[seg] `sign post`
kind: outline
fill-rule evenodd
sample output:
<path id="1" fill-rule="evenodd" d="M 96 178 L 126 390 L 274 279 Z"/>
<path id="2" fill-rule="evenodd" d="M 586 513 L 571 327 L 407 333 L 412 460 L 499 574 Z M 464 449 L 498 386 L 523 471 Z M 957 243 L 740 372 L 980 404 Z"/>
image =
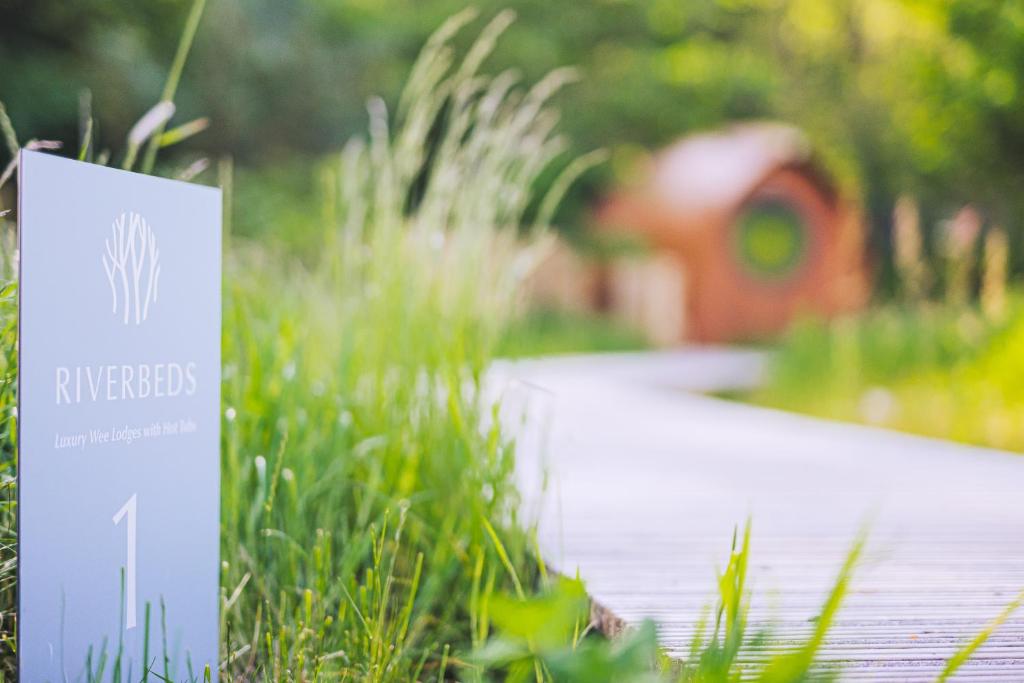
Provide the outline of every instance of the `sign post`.
<path id="1" fill-rule="evenodd" d="M 19 443 L 18 500 L 19 673 L 22 681 L 86 681 L 86 668 L 121 671 L 122 680 L 201 680 L 207 665 L 216 679 L 218 645 L 220 324 L 221 320 L 221 191 L 24 151 L 19 165 Z"/>

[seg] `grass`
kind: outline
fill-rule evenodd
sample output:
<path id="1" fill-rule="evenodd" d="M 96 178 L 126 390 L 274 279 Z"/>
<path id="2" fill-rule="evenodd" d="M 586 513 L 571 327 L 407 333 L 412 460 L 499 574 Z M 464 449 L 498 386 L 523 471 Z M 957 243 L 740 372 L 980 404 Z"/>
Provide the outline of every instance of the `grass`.
<path id="1" fill-rule="evenodd" d="M 444 26 L 427 45 L 392 120 L 379 102 L 370 103 L 370 139 L 350 143 L 327 176 L 337 191 L 318 228 L 321 247 L 315 262 L 282 261 L 254 245 L 236 244 L 229 257 L 225 313 L 224 558 L 223 656 L 226 670 L 237 676 L 297 680 L 336 677 L 377 682 L 441 678 L 490 633 L 486 605 L 491 593 L 511 588 L 519 577 L 532 586 L 535 574 L 516 515 L 517 496 L 511 485 L 512 449 L 497 427 L 483 429 L 482 376 L 513 302 L 515 289 L 539 246 L 535 236 L 524 239 L 517 232 L 530 205 L 532 182 L 563 148 L 551 131 L 547 100 L 565 80 L 561 72 L 524 91 L 509 76 L 482 78 L 476 70 L 511 17 L 499 14 L 460 63 L 455 63 L 448 40 L 470 16 L 463 13 Z"/>
<path id="2" fill-rule="evenodd" d="M 314 681 L 556 680 L 561 681 L 726 681 L 749 675 L 765 681 L 805 681 L 815 676 L 814 659 L 845 592 L 860 546 L 855 546 L 807 644 L 749 669 L 739 659 L 747 638 L 749 527 L 719 578 L 720 603 L 710 635 L 696 639 L 690 659 L 678 666 L 658 655 L 653 626 L 646 625 L 613 642 L 589 632 L 585 589 L 579 581 L 549 576 L 517 514 L 518 498 L 511 479 L 515 446 L 481 396 L 485 370 L 508 330 L 519 284 L 544 247 L 544 231 L 562 190 L 593 158 L 573 162 L 545 198 L 536 198 L 536 179 L 563 151 L 549 99 L 572 75 L 561 70 L 527 89 L 510 73 L 482 77 L 479 67 L 512 17 L 499 13 L 460 60 L 450 40 L 472 17 L 464 12 L 446 23 L 426 45 L 393 117 L 380 102 L 371 102 L 368 140 L 355 140 L 319 170 L 321 204 L 277 227 L 229 225 L 224 263 L 221 634 L 221 680 Z M 4 230 L 7 283 L 0 290 L 0 466 L 5 501 L 0 507 L 0 679 L 15 676 L 15 378 L 16 305 L 10 224 Z M 166 105 L 132 134 L 122 165 L 131 167 L 141 149 L 146 169 L 152 142 L 169 122 Z M 127 663 L 98 656 L 96 680 L 129 680 L 130 660 L 141 653 L 126 653 Z M 130 678 L 214 679 L 218 672 L 169 670 L 161 660 L 157 670 Z M 81 157 L 110 160 L 86 124 Z M 146 633 L 158 634 L 156 610 L 147 608 Z M 293 228 L 306 234 L 306 248 L 290 248 Z M 250 221 L 253 213 L 236 204 L 228 212 Z M 12 154 L 19 143 L 1 115 Z M 166 648 L 147 641 L 147 660 Z M 222 163 L 221 182 L 228 184 L 232 166 Z M 176 59 L 171 81 L 175 82 L 185 59 Z M 190 17 L 185 43 L 196 30 Z"/>
<path id="3" fill-rule="evenodd" d="M 0 678 L 10 671 L 10 660 L 15 650 L 14 635 L 16 626 L 17 572 L 17 545 L 16 530 L 17 514 L 16 465 L 17 461 L 16 392 L 17 385 L 16 356 L 17 324 L 17 286 L 8 281 L 0 290 L 0 659 L 4 660 L 0 668 Z M 4 230 L 4 253 L 8 255 L 13 244 L 10 232 Z"/>
<path id="4" fill-rule="evenodd" d="M 393 682 L 439 677 L 490 633 L 485 596 L 511 585 L 506 564 L 515 564 L 524 582 L 533 585 L 535 566 L 526 559 L 526 536 L 517 523 L 510 443 L 495 429 L 483 429 L 486 408 L 479 396 L 482 375 L 512 304 L 515 288 L 542 245 L 539 241 L 553 199 L 539 199 L 530 216 L 534 180 L 563 150 L 548 102 L 570 74 L 561 71 L 526 89 L 510 73 L 487 79 L 476 72 L 511 17 L 500 13 L 458 63 L 448 41 L 472 15 L 463 13 L 446 24 L 425 47 L 394 118 L 380 102 L 371 102 L 369 139 L 352 141 L 325 171 L 335 195 L 331 206 L 306 217 L 305 231 L 319 245 L 314 259 L 301 259 L 233 236 L 225 261 L 222 500 L 222 670 L 227 677 L 285 680 L 343 679 Z M 12 414 L 14 368 L 13 333 L 7 336 L 3 407 Z M 16 464 L 12 429 L 4 443 L 4 468 L 10 481 Z M 7 573 L 3 610 L 14 613 L 13 573 Z M 15 320 L 12 288 L 2 300 L 7 326 Z M 141 136 L 135 132 L 123 165 L 130 165 Z M 13 672 L 13 650 L 5 651 L 4 670 Z M 523 222 L 538 223 L 531 236 L 520 235 Z M 504 549 L 500 560 L 490 533 L 494 533 Z"/>
<path id="5" fill-rule="evenodd" d="M 542 309 L 530 311 L 513 319 L 502 337 L 497 349 L 497 354 L 502 357 L 519 358 L 570 353 L 632 351 L 644 350 L 649 346 L 642 334 L 606 318 L 597 316 Z"/>
<path id="6" fill-rule="evenodd" d="M 860 422 L 968 443 L 1024 451 L 1024 392 L 1015 379 L 1024 369 L 1024 311 L 1019 294 L 1011 297 L 1006 314 L 992 319 L 971 306 L 924 304 L 912 307 L 893 304 L 874 309 L 852 318 L 829 322 L 808 322 L 794 329 L 777 350 L 766 386 L 749 397 L 762 404 L 829 418 Z"/>

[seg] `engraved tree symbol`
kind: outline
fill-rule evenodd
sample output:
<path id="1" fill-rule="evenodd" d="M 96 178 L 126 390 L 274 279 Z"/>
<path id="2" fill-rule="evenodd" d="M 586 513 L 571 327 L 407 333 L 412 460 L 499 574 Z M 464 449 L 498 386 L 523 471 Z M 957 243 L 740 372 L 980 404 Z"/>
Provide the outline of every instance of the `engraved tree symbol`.
<path id="1" fill-rule="evenodd" d="M 112 313 L 116 315 L 121 308 L 124 325 L 133 321 L 137 326 L 147 319 L 150 302 L 157 300 L 160 271 L 159 254 L 155 236 L 147 221 L 139 213 L 123 213 L 112 222 L 112 236 L 105 240 L 106 252 L 101 259 L 110 285 L 112 298 Z"/>

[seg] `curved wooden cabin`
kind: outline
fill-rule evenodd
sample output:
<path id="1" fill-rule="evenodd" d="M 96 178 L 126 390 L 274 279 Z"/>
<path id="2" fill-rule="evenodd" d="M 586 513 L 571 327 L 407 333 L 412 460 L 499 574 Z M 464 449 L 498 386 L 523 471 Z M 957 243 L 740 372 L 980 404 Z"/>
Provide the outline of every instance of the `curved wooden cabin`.
<path id="1" fill-rule="evenodd" d="M 686 337 L 695 341 L 712 342 L 760 339 L 782 331 L 795 317 L 805 314 L 830 316 L 859 307 L 866 300 L 862 229 L 857 208 L 844 200 L 826 174 L 812 161 L 809 146 L 799 130 L 780 124 L 745 124 L 728 130 L 686 138 L 657 155 L 636 187 L 616 193 L 601 207 L 598 217 L 604 228 L 641 234 L 656 250 L 666 250 L 682 261 L 686 275 Z"/>

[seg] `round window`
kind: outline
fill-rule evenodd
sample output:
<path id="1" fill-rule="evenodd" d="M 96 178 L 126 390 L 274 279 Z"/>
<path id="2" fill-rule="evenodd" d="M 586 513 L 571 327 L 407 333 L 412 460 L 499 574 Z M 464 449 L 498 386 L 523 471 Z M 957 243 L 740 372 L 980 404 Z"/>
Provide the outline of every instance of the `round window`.
<path id="1" fill-rule="evenodd" d="M 743 270 L 758 278 L 775 280 L 784 279 L 795 273 L 801 265 L 807 246 L 807 233 L 804 220 L 790 205 L 778 200 L 761 200 L 748 205 L 739 216 L 736 225 L 736 252 Z"/>

